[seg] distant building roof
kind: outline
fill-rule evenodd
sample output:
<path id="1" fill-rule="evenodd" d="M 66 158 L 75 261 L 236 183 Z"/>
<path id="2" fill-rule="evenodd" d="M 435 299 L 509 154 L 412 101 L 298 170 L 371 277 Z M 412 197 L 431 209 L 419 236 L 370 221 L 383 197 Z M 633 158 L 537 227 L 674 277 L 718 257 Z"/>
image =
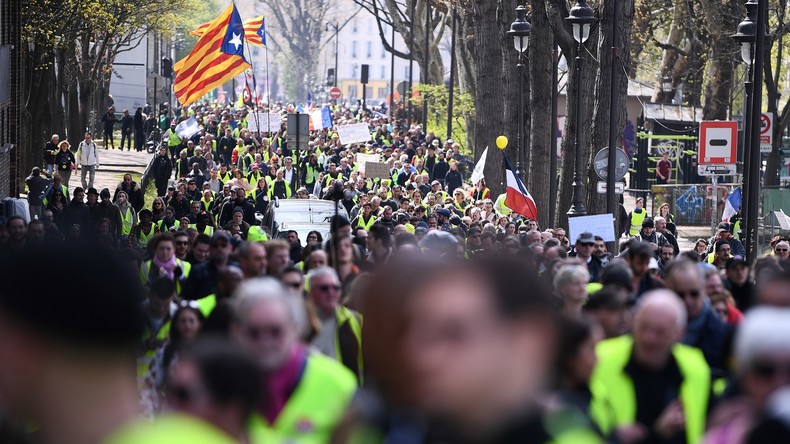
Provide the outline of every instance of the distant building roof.
<path id="1" fill-rule="evenodd" d="M 644 118 L 647 120 L 655 120 L 673 122 L 680 122 L 697 123 L 703 121 L 703 109 L 699 107 L 692 107 L 679 105 L 660 103 L 649 103 L 644 103 Z"/>

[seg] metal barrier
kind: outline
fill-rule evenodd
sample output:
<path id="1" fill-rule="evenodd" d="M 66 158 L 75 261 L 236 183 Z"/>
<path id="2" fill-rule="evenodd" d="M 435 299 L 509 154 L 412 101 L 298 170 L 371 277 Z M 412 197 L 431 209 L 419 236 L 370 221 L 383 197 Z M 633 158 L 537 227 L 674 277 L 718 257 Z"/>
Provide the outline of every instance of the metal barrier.
<path id="1" fill-rule="evenodd" d="M 717 184 L 716 213 L 713 213 L 714 197 L 712 184 L 685 184 L 683 185 L 652 185 L 651 190 L 653 207 L 656 211 L 664 203 L 668 203 L 677 225 L 697 225 L 701 226 L 710 225 L 714 217 L 719 221 L 724 208 L 724 203 L 733 189 L 737 188 L 741 184 Z"/>

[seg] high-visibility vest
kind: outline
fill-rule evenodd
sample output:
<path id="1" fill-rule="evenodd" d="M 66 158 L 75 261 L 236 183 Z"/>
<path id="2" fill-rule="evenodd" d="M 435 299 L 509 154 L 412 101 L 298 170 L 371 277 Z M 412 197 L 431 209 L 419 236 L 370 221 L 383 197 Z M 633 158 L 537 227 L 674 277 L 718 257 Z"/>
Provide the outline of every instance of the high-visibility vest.
<path id="1" fill-rule="evenodd" d="M 139 234 L 137 240 L 138 245 L 141 249 L 145 249 L 150 238 L 152 238 L 156 233 L 156 227 L 152 222 L 150 231 L 147 233 L 144 232 L 141 225 L 138 232 Z"/>
<path id="2" fill-rule="evenodd" d="M 197 302 L 199 311 L 203 314 L 204 317 L 208 318 L 215 308 L 217 304 L 216 294 L 211 294 L 207 296 L 196 301 Z"/>
<path id="3" fill-rule="evenodd" d="M 631 214 L 631 220 L 630 224 L 629 235 L 634 236 L 638 235 L 642 228 L 642 223 L 645 219 L 647 214 L 645 209 L 643 208 L 638 214 L 637 209 L 634 209 Z"/>
<path id="4" fill-rule="evenodd" d="M 254 414 L 250 422 L 250 442 L 254 444 L 284 443 L 289 442 L 303 444 L 321 444 L 329 442 L 334 429 L 343 416 L 356 390 L 357 384 L 354 375 L 345 367 L 332 359 L 318 353 L 310 353 L 307 357 L 307 361 L 300 380 L 273 424 L 269 424 L 267 420 L 258 414 Z"/>
<path id="5" fill-rule="evenodd" d="M 605 435 L 622 425 L 630 425 L 636 422 L 637 405 L 633 381 L 624 370 L 631 358 L 633 347 L 633 338 L 629 335 L 602 341 L 596 346 L 598 362 L 592 375 L 590 385 L 592 400 L 590 406 L 590 414 Z M 699 349 L 681 344 L 675 344 L 671 351 L 683 378 L 679 391 L 679 397 L 685 416 L 686 442 L 695 443 L 700 441 L 704 433 L 711 385 L 710 369 L 702 353 Z"/>
<path id="6" fill-rule="evenodd" d="M 187 279 L 191 270 L 191 264 L 187 262 L 180 259 L 176 259 L 177 265 L 181 269 L 182 273 L 180 277 L 176 281 L 176 291 L 179 295 L 181 291 L 181 282 Z M 149 281 L 149 275 L 152 263 L 152 259 L 144 262 L 141 266 L 139 276 L 140 280 L 143 285 L 147 285 Z"/>
<path id="7" fill-rule="evenodd" d="M 122 225 L 122 235 L 129 236 L 134 224 L 134 211 L 132 207 L 128 207 L 124 210 L 120 210 Z M 141 237 L 142 235 L 142 229 L 141 231 Z"/>
<path id="8" fill-rule="evenodd" d="M 232 437 L 214 425 L 195 416 L 170 412 L 158 416 L 152 421 L 142 419 L 122 428 L 116 432 L 112 433 L 110 437 L 101 441 L 102 444 L 170 444 L 178 442 L 183 442 L 207 444 L 231 444 L 238 443 L 238 440 Z"/>
<path id="9" fill-rule="evenodd" d="M 361 314 L 355 313 L 340 304 L 336 309 L 336 322 L 337 326 L 334 339 L 335 347 L 335 352 L 339 362 L 343 362 L 339 337 L 339 327 L 348 322 L 351 331 L 356 340 L 357 348 L 357 365 L 359 382 L 362 384 L 363 367 L 362 350 L 362 335 L 361 337 L 362 321 Z"/>
<path id="10" fill-rule="evenodd" d="M 357 227 L 361 227 L 367 231 L 369 231 L 372 226 L 377 220 L 377 219 L 372 213 L 370 216 L 367 222 L 364 221 L 364 215 L 362 214 L 356 219 L 358 219 L 357 223 Z"/>

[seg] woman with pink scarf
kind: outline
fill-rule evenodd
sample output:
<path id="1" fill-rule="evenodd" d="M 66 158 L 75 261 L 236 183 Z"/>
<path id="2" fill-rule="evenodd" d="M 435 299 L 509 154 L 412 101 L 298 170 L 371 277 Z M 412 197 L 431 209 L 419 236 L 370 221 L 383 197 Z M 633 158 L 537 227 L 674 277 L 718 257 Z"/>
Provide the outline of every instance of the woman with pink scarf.
<path id="1" fill-rule="evenodd" d="M 166 277 L 176 282 L 176 290 L 180 295 L 182 282 L 186 280 L 191 269 L 191 263 L 178 259 L 175 254 L 175 242 L 172 233 L 159 233 L 152 238 L 148 244 L 148 251 L 153 254 L 152 259 L 144 262 L 141 266 L 140 273 L 140 280 L 143 285 L 147 285 L 154 276 L 161 276 Z"/>

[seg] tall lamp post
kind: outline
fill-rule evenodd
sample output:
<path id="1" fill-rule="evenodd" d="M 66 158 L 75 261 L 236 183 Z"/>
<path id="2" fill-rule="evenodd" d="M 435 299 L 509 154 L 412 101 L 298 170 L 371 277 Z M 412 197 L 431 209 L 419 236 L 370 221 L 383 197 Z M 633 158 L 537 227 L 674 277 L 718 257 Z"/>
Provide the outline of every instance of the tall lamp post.
<path id="1" fill-rule="evenodd" d="M 517 157 L 516 172 L 523 181 L 524 177 L 521 160 L 524 147 L 524 134 L 525 130 L 524 111 L 524 94 L 525 64 L 522 62 L 525 57 L 525 53 L 528 48 L 531 26 L 526 17 L 527 8 L 520 4 L 516 9 L 517 16 L 515 20 L 511 25 L 510 30 L 506 33 L 513 38 L 515 48 L 519 54 L 519 60 L 517 65 L 517 69 L 519 81 L 519 99 L 517 143 Z"/>
<path id="2" fill-rule="evenodd" d="M 574 144 L 575 154 L 575 168 L 573 188 L 572 206 L 567 214 L 572 217 L 586 215 L 586 210 L 583 200 L 583 185 L 581 139 L 581 121 L 580 117 L 581 111 L 580 103 L 581 95 L 580 88 L 583 45 L 589 37 L 592 24 L 596 22 L 592 8 L 588 5 L 586 0 L 578 0 L 571 10 L 569 16 L 565 18 L 572 26 L 572 34 L 577 43 L 577 50 L 575 60 L 574 82 L 577 89 L 575 117 L 574 121 L 575 131 L 575 140 Z"/>
<path id="3" fill-rule="evenodd" d="M 741 46 L 741 54 L 744 61 L 749 60 L 749 74 L 746 81 L 751 80 L 750 85 L 746 83 L 747 93 L 751 92 L 748 102 L 744 139 L 744 207 L 741 213 L 745 222 L 746 242 L 745 246 L 747 258 L 753 262 L 758 252 L 758 221 L 759 211 L 761 155 L 759 149 L 759 144 L 760 112 L 762 108 L 763 56 L 765 35 L 766 13 L 766 0 L 750 0 L 746 2 L 747 18 L 739 24 L 737 32 L 733 37 Z"/>
<path id="4" fill-rule="evenodd" d="M 752 63 L 753 59 L 755 31 L 755 25 L 757 10 L 757 4 L 753 1 L 746 2 L 747 15 L 745 19 L 738 25 L 736 34 L 731 37 L 741 46 L 741 57 L 747 68 L 747 72 L 744 83 L 744 90 L 745 100 L 743 124 L 743 168 L 742 172 L 743 182 L 743 196 L 748 196 L 748 173 L 751 162 L 751 138 L 748 136 L 751 134 L 752 92 L 753 86 L 752 82 L 753 68 Z M 742 199 L 741 216 L 747 215 L 748 199 Z"/>
<path id="5" fill-rule="evenodd" d="M 335 34 L 335 57 L 334 70 L 333 87 L 337 87 L 338 71 L 339 38 L 338 37 L 340 27 L 338 23 L 327 23 L 325 29 L 328 31 L 330 27 L 334 30 Z"/>

